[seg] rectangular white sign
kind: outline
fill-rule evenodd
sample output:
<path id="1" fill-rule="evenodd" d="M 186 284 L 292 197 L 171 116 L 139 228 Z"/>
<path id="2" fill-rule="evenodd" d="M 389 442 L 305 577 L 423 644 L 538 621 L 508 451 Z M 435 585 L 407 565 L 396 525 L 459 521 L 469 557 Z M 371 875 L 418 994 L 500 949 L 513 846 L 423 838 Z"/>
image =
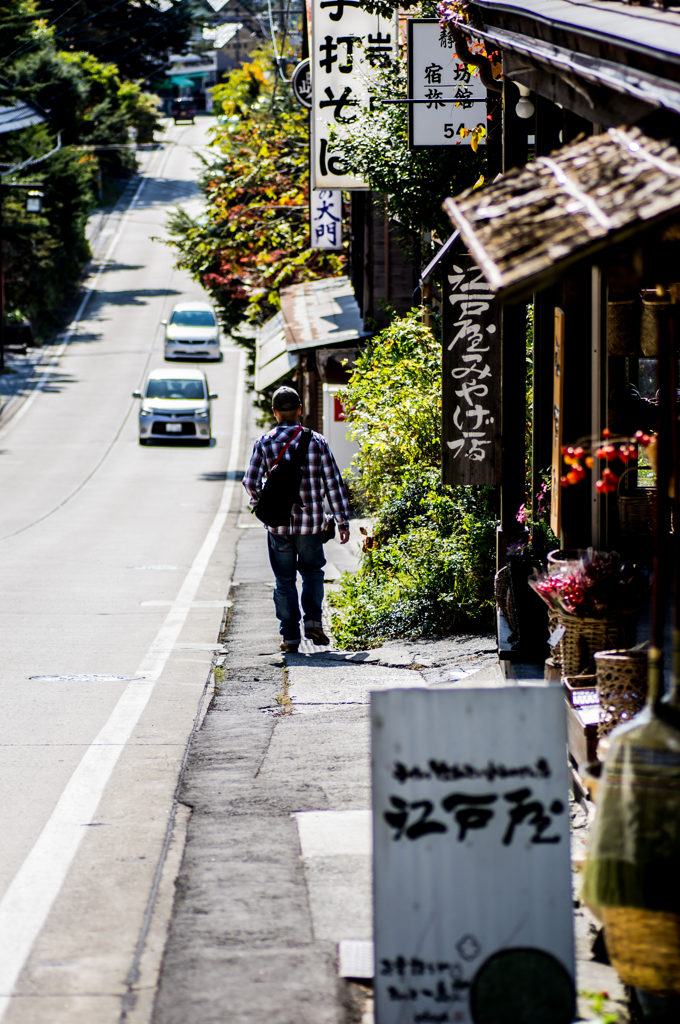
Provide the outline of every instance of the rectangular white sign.
<path id="1" fill-rule="evenodd" d="M 312 116 L 312 188 L 317 189 L 364 189 L 368 187 L 362 179 L 347 173 L 340 144 L 330 142 L 329 127 L 349 125 L 358 118 L 361 105 L 368 105 L 370 83 L 377 70 L 392 60 L 395 53 L 395 23 L 376 14 L 369 14 L 359 6 L 358 0 L 313 0 L 312 15 L 312 45 L 311 62 L 313 99 Z"/>
<path id="2" fill-rule="evenodd" d="M 343 248 L 342 227 L 342 190 L 310 190 L 310 247 L 314 249 L 338 250 Z"/>
<path id="3" fill-rule="evenodd" d="M 377 1024 L 496 1024 L 501 1020 L 574 1020 L 574 964 L 565 701 L 560 687 L 535 686 L 479 689 L 395 690 L 371 693 L 373 783 L 375 983 Z M 529 1008 L 544 1010 L 533 1017 Z"/>
<path id="4" fill-rule="evenodd" d="M 487 90 L 480 81 L 478 68 L 473 71 L 456 56 L 453 39 L 448 31 L 441 29 L 438 22 L 433 20 L 410 19 L 408 23 L 408 43 L 409 99 L 421 101 L 409 104 L 409 138 L 412 148 L 440 146 L 470 145 L 475 135 L 479 145 L 486 145 L 487 112 L 486 107 Z"/>

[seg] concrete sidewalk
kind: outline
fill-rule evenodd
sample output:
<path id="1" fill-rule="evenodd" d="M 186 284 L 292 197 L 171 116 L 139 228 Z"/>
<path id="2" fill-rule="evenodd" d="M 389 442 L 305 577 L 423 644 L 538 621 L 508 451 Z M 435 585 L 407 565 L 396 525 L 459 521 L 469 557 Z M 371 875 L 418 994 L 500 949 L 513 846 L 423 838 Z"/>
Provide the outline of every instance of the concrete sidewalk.
<path id="1" fill-rule="evenodd" d="M 227 651 L 217 659 L 215 697 L 193 745 L 180 796 L 192 811 L 153 1019 L 155 1024 L 261 1024 L 369 1024 L 373 1019 L 370 985 L 338 977 L 338 944 L 342 939 L 371 940 L 369 690 L 398 687 L 507 684 L 497 664 L 494 638 L 488 635 L 389 644 L 375 651 L 349 655 L 304 643 L 297 655 L 280 656 L 264 530 L 243 529 L 231 594 L 233 605 L 223 637 Z M 579 907 L 577 921 L 580 991 L 610 994 L 606 1007 L 622 1009 L 623 990 L 610 967 L 591 961 L 592 917 Z M 354 562 L 351 553 L 333 541 L 325 548 L 331 575 Z M 596 1018 L 603 1000 L 583 997 L 578 1003 L 583 1018 Z M 577 831 L 585 831 L 585 815 L 575 808 Z"/>

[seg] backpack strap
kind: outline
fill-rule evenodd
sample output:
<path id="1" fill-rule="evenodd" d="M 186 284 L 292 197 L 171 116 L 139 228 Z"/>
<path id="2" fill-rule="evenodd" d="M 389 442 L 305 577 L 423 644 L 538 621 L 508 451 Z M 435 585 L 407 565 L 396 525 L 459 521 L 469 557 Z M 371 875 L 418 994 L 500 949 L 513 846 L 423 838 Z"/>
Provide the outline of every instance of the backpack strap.
<path id="1" fill-rule="evenodd" d="M 312 431 L 308 428 L 302 428 L 302 437 L 297 446 L 291 458 L 295 460 L 299 466 L 301 466 L 307 455 L 312 436 Z"/>
<path id="2" fill-rule="evenodd" d="M 303 429 L 301 425 L 298 428 L 297 432 L 293 435 L 282 449 L 272 466 L 272 470 L 276 467 L 293 441 L 299 436 Z"/>

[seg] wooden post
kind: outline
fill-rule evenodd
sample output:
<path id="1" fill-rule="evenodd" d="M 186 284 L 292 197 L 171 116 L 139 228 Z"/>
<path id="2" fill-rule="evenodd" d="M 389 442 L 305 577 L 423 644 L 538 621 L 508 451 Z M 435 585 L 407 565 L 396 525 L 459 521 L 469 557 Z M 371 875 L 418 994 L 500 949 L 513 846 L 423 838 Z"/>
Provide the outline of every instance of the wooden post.
<path id="1" fill-rule="evenodd" d="M 535 153 L 537 157 L 547 155 L 560 146 L 559 134 L 562 127 L 562 111 L 556 104 L 544 97 L 536 94 L 534 101 L 536 108 L 536 120 Z"/>
<path id="2" fill-rule="evenodd" d="M 351 280 L 357 302 L 362 316 L 364 315 L 364 298 L 365 272 L 364 263 L 365 259 L 366 209 L 366 194 L 362 191 L 351 191 L 350 196 L 350 242 L 349 267 Z"/>
<path id="3" fill-rule="evenodd" d="M 608 361 L 607 338 L 607 309 L 608 289 L 600 268 L 593 265 L 591 272 L 591 433 L 593 440 L 597 440 L 608 423 L 608 396 L 607 377 Z M 595 488 L 597 474 L 591 472 L 591 545 L 598 550 L 609 550 L 608 512 L 610 507 L 610 502 L 607 495 L 599 495 Z"/>
<path id="4" fill-rule="evenodd" d="M 563 427 L 564 393 L 564 358 L 565 316 L 563 310 L 557 307 L 554 311 L 553 383 L 551 476 L 551 528 L 557 537 L 561 534 L 561 482 Z"/>
<path id="5" fill-rule="evenodd" d="M 528 155 L 527 134 L 529 122 L 517 116 L 516 111 L 516 105 L 520 97 L 519 90 L 516 84 L 504 77 L 503 86 L 503 173 L 514 167 L 519 167 L 526 164 Z"/>
<path id="6" fill-rule="evenodd" d="M 525 458 L 526 376 L 525 372 L 526 350 L 526 308 L 524 304 L 504 307 L 502 314 L 502 357 L 501 380 L 502 404 L 502 461 L 500 497 L 501 534 L 499 538 L 498 564 L 504 564 L 506 547 L 522 530 L 516 518 L 520 505 L 525 501 Z M 517 116 L 515 110 L 519 97 L 517 85 L 505 77 L 503 83 L 503 173 L 511 168 L 524 165 L 527 159 L 527 122 Z"/>
<path id="7" fill-rule="evenodd" d="M 506 546 L 523 530 L 516 518 L 519 508 L 525 502 L 525 438 L 526 416 L 526 305 L 522 303 L 512 306 L 504 306 L 502 313 L 501 383 L 502 405 L 502 459 L 501 482 L 501 526 Z"/>
<path id="8" fill-rule="evenodd" d="M 556 303 L 555 290 L 551 288 L 534 295 L 533 368 L 532 407 L 532 506 L 534 522 L 537 515 L 536 501 L 541 487 L 541 474 L 550 471 L 552 456 L 553 402 L 554 326 L 554 312 Z"/>
<path id="9" fill-rule="evenodd" d="M 592 426 L 591 404 L 592 338 L 592 283 L 590 270 L 577 270 L 573 269 L 561 285 L 559 305 L 564 312 L 564 372 L 562 424 L 562 436 L 564 445 L 573 445 L 590 437 Z M 561 541 L 564 548 L 587 548 L 591 543 L 591 496 L 587 486 L 574 486 L 563 489 L 561 496 Z"/>

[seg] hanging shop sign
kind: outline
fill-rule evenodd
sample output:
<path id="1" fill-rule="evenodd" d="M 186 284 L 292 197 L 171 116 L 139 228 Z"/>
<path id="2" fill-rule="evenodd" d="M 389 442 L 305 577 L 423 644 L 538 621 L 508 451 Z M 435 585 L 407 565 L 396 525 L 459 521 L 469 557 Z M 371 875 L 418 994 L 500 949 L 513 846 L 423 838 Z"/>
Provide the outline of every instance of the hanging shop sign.
<path id="1" fill-rule="evenodd" d="M 376 1024 L 489 1024 L 525 1020 L 570 1024 L 575 1015 L 568 765 L 565 757 L 566 729 L 563 693 L 557 686 L 451 690 L 399 689 L 371 693 Z"/>
<path id="2" fill-rule="evenodd" d="M 359 117 L 361 106 L 368 104 L 371 81 L 380 68 L 390 63 L 394 56 L 396 42 L 394 21 L 365 11 L 357 0 L 313 0 L 312 17 L 312 85 L 313 89 L 312 144 L 313 152 L 312 167 L 313 189 L 368 189 L 364 180 L 347 172 L 340 141 L 330 141 L 330 130 L 333 126 L 341 128 L 354 122 Z"/>
<path id="3" fill-rule="evenodd" d="M 474 145 L 486 145 L 487 112 L 486 107 L 487 92 L 480 79 L 478 70 L 460 62 L 456 54 L 452 36 L 434 20 L 412 19 L 408 21 L 408 75 L 409 141 L 412 148 L 443 146 Z"/>
<path id="4" fill-rule="evenodd" d="M 300 104 L 307 109 L 311 109 L 312 105 L 312 89 L 310 64 L 309 57 L 298 63 L 293 73 L 291 81 L 291 86 L 295 97 Z"/>
<path id="5" fill-rule="evenodd" d="M 446 485 L 494 485 L 500 483 L 501 462 L 501 308 L 478 265 L 468 256 L 447 256 L 444 263 L 442 339 L 443 343 L 442 376 L 442 479 Z"/>
<path id="6" fill-rule="evenodd" d="M 342 230 L 342 190 L 310 190 L 310 247 L 314 249 L 337 250 L 342 249 L 343 245 Z"/>

